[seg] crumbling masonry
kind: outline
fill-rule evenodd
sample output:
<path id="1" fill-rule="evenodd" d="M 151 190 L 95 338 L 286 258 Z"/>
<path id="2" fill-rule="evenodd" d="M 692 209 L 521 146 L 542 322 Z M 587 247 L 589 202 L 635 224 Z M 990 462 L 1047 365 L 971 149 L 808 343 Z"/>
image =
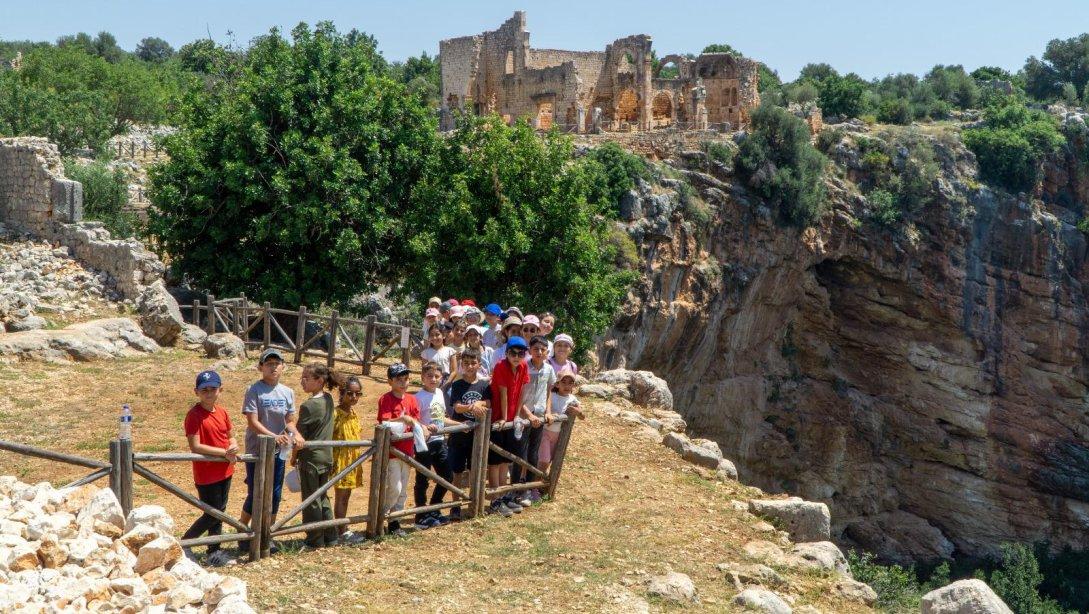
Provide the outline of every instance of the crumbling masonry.
<path id="1" fill-rule="evenodd" d="M 671 66 L 668 79 L 652 73 L 652 41 L 649 35 L 635 35 L 614 41 L 601 53 L 530 48 L 524 12 L 519 11 L 497 30 L 477 35 L 444 40 L 440 44 L 442 91 L 442 129 L 453 128 L 453 110 L 470 111 L 479 115 L 495 111 L 509 122 L 526 116 L 536 128 L 546 130 L 555 126 L 567 132 L 590 132 L 649 129 L 669 127 L 696 129 L 737 129 L 747 124 L 749 111 L 761 103 L 758 91 L 759 62 L 725 53 L 706 53 L 694 59 L 677 55 L 663 56 L 658 70 Z"/>

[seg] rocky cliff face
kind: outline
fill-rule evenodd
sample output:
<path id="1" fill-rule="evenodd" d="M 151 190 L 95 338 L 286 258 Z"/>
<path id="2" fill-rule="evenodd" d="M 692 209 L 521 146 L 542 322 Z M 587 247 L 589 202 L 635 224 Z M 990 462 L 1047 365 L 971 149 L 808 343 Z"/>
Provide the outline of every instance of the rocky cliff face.
<path id="1" fill-rule="evenodd" d="M 784 491 L 830 505 L 837 539 L 900 561 L 992 552 L 1004 541 L 1042 541 L 1082 548 L 1089 536 L 1089 423 L 1086 410 L 1089 358 L 1089 312 L 1086 308 L 1086 237 L 1073 225 L 1081 215 L 1076 176 L 1057 161 L 1039 198 L 1004 196 L 978 184 L 973 157 L 955 139 L 931 137 L 941 170 L 926 208 L 892 230 L 877 225 L 854 183 L 862 173 L 851 134 L 835 150 L 839 170 L 830 185 L 834 209 L 813 229 L 780 228 L 769 210 L 737 184 L 726 169 L 694 154 L 680 155 L 674 164 L 712 210 L 709 223 L 695 223 L 679 202 L 675 179 L 642 188 L 625 202 L 626 227 L 640 247 L 646 274 L 598 351 L 602 366 L 652 370 L 667 380 L 692 431 L 719 442 L 725 455 L 734 459 L 742 480 L 770 491 Z"/>

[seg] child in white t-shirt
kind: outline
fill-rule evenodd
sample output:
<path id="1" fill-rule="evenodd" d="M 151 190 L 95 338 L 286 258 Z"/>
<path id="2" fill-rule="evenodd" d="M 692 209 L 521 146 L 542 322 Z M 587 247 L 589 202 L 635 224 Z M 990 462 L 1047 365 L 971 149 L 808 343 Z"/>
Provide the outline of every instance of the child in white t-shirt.
<path id="1" fill-rule="evenodd" d="M 441 385 L 450 379 L 450 374 L 457 371 L 457 353 L 455 349 L 445 345 L 444 332 L 441 326 L 433 326 L 429 331 L 429 347 L 421 352 L 421 358 L 423 362 L 434 362 L 438 364 L 442 372 L 442 380 Z"/>
<path id="2" fill-rule="evenodd" d="M 555 390 L 551 395 L 551 403 L 548 412 L 545 416 L 546 425 L 543 431 L 538 454 L 538 468 L 543 471 L 547 471 L 552 459 L 562 426 L 561 423 L 552 421 L 555 416 L 566 415 L 580 419 L 585 419 L 585 415 L 574 393 L 576 377 L 574 372 L 569 368 L 564 368 L 559 372 Z"/>

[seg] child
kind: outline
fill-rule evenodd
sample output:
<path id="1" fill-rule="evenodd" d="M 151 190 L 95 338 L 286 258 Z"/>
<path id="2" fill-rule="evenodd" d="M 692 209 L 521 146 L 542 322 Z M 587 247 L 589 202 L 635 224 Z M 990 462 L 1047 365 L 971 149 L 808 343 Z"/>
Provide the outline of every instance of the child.
<path id="1" fill-rule="evenodd" d="M 246 454 L 258 454 L 259 435 L 275 436 L 279 446 L 290 446 L 292 437 L 299 441 L 296 425 L 295 399 L 293 390 L 280 382 L 284 367 L 284 357 L 278 349 L 268 347 L 260 356 L 257 368 L 262 378 L 251 385 L 246 392 L 243 403 L 242 412 L 247 424 L 244 440 Z M 277 454 L 274 459 L 272 494 L 272 519 L 274 523 L 280 505 L 286 462 Z M 253 478 L 256 473 L 256 463 L 245 462 L 247 494 L 243 504 L 240 520 L 248 525 L 251 518 L 253 502 Z M 241 542 L 239 546 L 244 552 L 248 547 L 248 542 Z"/>
<path id="2" fill-rule="evenodd" d="M 339 388 L 339 401 L 334 414 L 333 439 L 339 441 L 357 441 L 362 439 L 362 430 L 359 418 L 354 408 L 362 395 L 362 384 L 356 376 L 349 376 Z M 346 518 L 352 489 L 364 486 L 364 465 L 359 465 L 338 482 L 334 488 L 334 501 L 333 514 L 334 518 Z M 337 475 L 358 458 L 360 449 L 352 447 L 338 447 L 332 449 L 333 463 L 332 474 Z M 337 528 L 339 541 L 353 543 L 357 541 L 356 535 L 348 531 L 346 526 L 341 526 Z"/>
<path id="3" fill-rule="evenodd" d="M 539 316 L 540 320 L 541 335 L 547 337 L 552 334 L 555 327 L 556 318 L 554 314 L 546 311 Z"/>
<path id="4" fill-rule="evenodd" d="M 493 404 L 491 418 L 493 425 L 501 426 L 506 422 L 513 421 L 518 415 L 521 405 L 522 390 L 529 381 L 528 368 L 524 361 L 528 347 L 524 339 L 518 336 L 508 338 L 505 358 L 496 365 L 491 382 Z M 510 461 L 493 451 L 488 452 L 488 481 L 492 488 L 498 488 L 507 484 Z M 512 454 L 518 453 L 513 429 L 499 431 L 493 430 L 491 436 L 492 442 L 504 450 Z M 507 516 L 502 510 L 506 509 L 513 513 L 520 513 L 522 508 L 519 504 L 505 505 L 505 497 L 497 497 L 493 500 L 489 511 Z"/>
<path id="5" fill-rule="evenodd" d="M 450 385 L 448 392 L 447 414 L 449 422 L 461 422 L 475 427 L 478 421 L 486 418 L 491 410 L 491 389 L 488 381 L 480 378 L 480 358 L 479 351 L 470 347 L 465 350 L 461 357 L 464 373 L 462 377 Z M 464 489 L 468 486 L 468 481 L 472 455 L 474 431 L 453 433 L 449 435 L 448 452 L 449 467 L 454 476 L 454 485 Z M 451 520 L 461 520 L 461 508 L 452 508 L 449 516 Z M 508 510 L 505 515 L 509 517 L 512 513 Z"/>
<path id="6" fill-rule="evenodd" d="M 445 426 L 446 410 L 445 396 L 438 388 L 442 375 L 440 365 L 430 361 L 422 366 L 422 389 L 414 394 L 420 409 L 420 422 L 429 433 L 426 452 L 417 452 L 416 460 L 424 466 L 432 470 L 449 483 L 452 478 L 452 473 L 449 467 L 447 446 L 444 435 L 434 434 Z M 417 471 L 414 488 L 414 502 L 416 507 L 421 507 L 427 504 L 428 478 Z M 447 523 L 438 511 L 415 516 L 415 526 L 420 529 L 427 529 Z M 429 504 L 434 505 L 440 503 L 447 491 L 445 487 L 436 483 Z"/>
<path id="7" fill-rule="evenodd" d="M 494 359 L 496 366 L 503 361 L 506 353 L 508 340 L 515 337 L 521 337 L 522 327 L 522 320 L 515 316 L 511 315 L 504 320 L 502 325 L 501 342 L 495 353 Z"/>
<path id="8" fill-rule="evenodd" d="M 231 432 L 232 426 L 227 410 L 216 404 L 222 389 L 221 377 L 214 371 L 208 370 L 200 373 L 197 377 L 194 391 L 199 400 L 188 412 L 184 421 L 184 429 L 190 451 L 196 454 L 226 458 L 228 462 L 204 461 L 193 461 L 194 481 L 201 501 L 220 511 L 225 511 L 235 464 L 238 459 L 238 445 Z M 206 533 L 211 536 L 222 534 L 222 521 L 204 512 L 183 535 L 183 539 L 193 539 Z M 232 561 L 217 543 L 208 546 L 207 564 L 214 566 L 226 565 Z M 186 549 L 186 555 L 193 559 L 191 551 Z"/>
<path id="9" fill-rule="evenodd" d="M 437 326 L 430 328 L 428 340 L 430 346 L 421 352 L 421 358 L 423 362 L 435 362 L 440 365 L 442 372 L 444 382 L 449 379 L 451 373 L 457 373 L 457 354 L 455 349 L 445 346 L 445 334 L 441 327 Z"/>
<path id="10" fill-rule="evenodd" d="M 534 467 L 538 465 L 538 450 L 542 435 L 544 417 L 549 413 L 551 400 L 550 393 L 557 380 L 555 372 L 547 361 L 548 351 L 547 338 L 537 335 L 530 340 L 530 358 L 528 362 L 529 384 L 522 389 L 520 414 L 522 418 L 530 422 L 530 428 L 526 431 L 521 432 L 521 438 L 517 440 L 518 456 Z M 540 493 L 534 490 L 512 493 L 508 498 L 508 507 L 512 504 L 528 507 L 540 500 Z M 516 484 L 529 482 L 530 475 L 523 467 L 517 464 L 511 464 L 511 481 Z"/>
<path id="11" fill-rule="evenodd" d="M 460 355 L 464 348 L 465 343 L 464 336 L 467 326 L 466 322 L 462 319 L 457 321 L 447 335 L 445 345 L 454 350 L 456 355 Z"/>
<path id="12" fill-rule="evenodd" d="M 306 499 L 332 477 L 333 462 L 331 449 L 327 447 L 310 448 L 306 443 L 312 440 L 329 440 L 333 439 L 334 417 L 334 403 L 331 395 L 326 390 L 338 385 L 335 376 L 326 365 L 314 362 L 304 367 L 300 381 L 302 389 L 311 396 L 301 404 L 297 426 L 301 439 L 296 442 L 297 455 L 294 461 L 299 470 L 302 499 Z M 333 519 L 333 511 L 326 491 L 304 508 L 302 514 L 304 523 Z M 306 532 L 305 545 L 312 550 L 334 544 L 340 536 L 335 527 Z"/>
<path id="13" fill-rule="evenodd" d="M 494 349 L 498 348 L 501 343 L 499 336 L 500 328 L 500 317 L 502 310 L 498 304 L 490 303 L 484 309 L 484 317 L 486 322 L 485 331 L 483 338 L 483 344 L 488 347 Z"/>
<path id="14" fill-rule="evenodd" d="M 567 415 L 581 419 L 585 419 L 585 415 L 581 410 L 580 404 L 574 393 L 576 374 L 570 368 L 565 368 L 559 372 L 555 393 L 551 393 L 550 412 L 546 414 L 545 419 L 546 425 L 542 436 L 537 465 L 540 470 L 547 471 L 552 460 L 562 424 L 553 421 L 554 416 Z"/>
<path id="15" fill-rule="evenodd" d="M 549 361 L 555 371 L 558 373 L 563 369 L 569 367 L 577 377 L 578 371 L 578 367 L 576 363 L 569 358 L 574 348 L 574 342 L 572 337 L 566 334 L 558 334 L 555 339 L 552 350 L 552 356 Z"/>
<path id="16" fill-rule="evenodd" d="M 395 363 L 386 370 L 390 390 L 379 399 L 377 421 L 384 424 L 401 423 L 405 433 L 411 432 L 414 426 L 419 425 L 420 413 L 418 402 L 414 396 L 407 394 L 409 371 L 408 367 L 401 363 Z M 387 468 L 385 494 L 382 503 L 382 515 L 402 510 L 407 498 L 410 469 L 408 464 L 391 453 Z M 414 443 L 412 438 L 393 442 L 393 446 L 408 456 L 414 456 Z M 388 522 L 388 533 L 397 536 L 405 535 L 396 519 Z M 397 429 L 392 434 L 399 434 Z"/>
<path id="17" fill-rule="evenodd" d="M 429 307 L 425 312 L 423 327 L 423 335 L 426 340 L 431 327 L 432 327 L 438 322 L 440 313 L 438 309 L 434 307 Z"/>
<path id="18" fill-rule="evenodd" d="M 481 379 L 490 379 L 490 375 L 495 363 L 494 360 L 495 350 L 483 343 L 483 339 L 486 332 L 479 326 L 469 326 L 465 333 L 466 349 L 475 349 L 480 355 L 478 372 Z M 462 364 L 463 371 L 467 368 Z M 460 360 L 464 362 L 463 356 Z"/>

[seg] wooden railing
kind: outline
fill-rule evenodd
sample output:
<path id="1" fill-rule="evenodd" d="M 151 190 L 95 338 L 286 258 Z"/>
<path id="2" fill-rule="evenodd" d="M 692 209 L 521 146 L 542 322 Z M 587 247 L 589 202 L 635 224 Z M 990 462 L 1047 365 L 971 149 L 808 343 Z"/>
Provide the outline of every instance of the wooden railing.
<path id="1" fill-rule="evenodd" d="M 134 452 L 132 440 L 114 439 L 109 444 L 110 463 L 13 442 L 0 440 L 0 450 L 93 469 L 91 473 L 67 485 L 72 486 L 87 484 L 108 476 L 110 489 L 116 494 L 126 516 L 133 508 L 133 476 L 139 476 L 201 511 L 214 517 L 235 530 L 231 533 L 180 540 L 184 547 L 248 541 L 250 561 L 270 556 L 272 539 L 279 536 L 334 527 L 365 524 L 367 537 L 376 538 L 384 534 L 387 521 L 456 507 L 462 509 L 462 517 L 468 519 L 484 514 L 488 498 L 511 492 L 539 489 L 550 500 L 554 499 L 574 425 L 574 418 L 567 416 L 556 416 L 562 427 L 549 471 L 542 471 L 491 443 L 491 433 L 514 428 L 511 422 L 495 425 L 483 420 L 474 426 L 460 424 L 442 428 L 437 435 L 474 431 L 469 485 L 461 489 L 390 444 L 413 438 L 411 433 L 394 435 L 387 424 L 376 424 L 373 439 L 354 441 L 307 441 L 307 448 L 359 447 L 360 452 L 352 462 L 273 523 L 272 516 L 274 458 L 278 451 L 274 436 L 260 435 L 257 454 L 240 455 L 239 461 L 255 463 L 252 518 L 249 526 L 233 516 L 209 506 L 183 488 L 147 467 L 146 462 L 229 462 L 223 458 L 181 452 L 149 453 Z M 341 479 L 366 462 L 371 462 L 367 513 L 338 519 L 288 524 L 312 502 L 335 486 Z M 391 455 L 408 464 L 420 474 L 450 491 L 451 501 L 383 513 L 387 468 Z M 536 480 L 487 489 L 486 470 L 489 449 L 524 468 Z"/>
<path id="2" fill-rule="evenodd" d="M 212 334 L 219 332 L 229 332 L 240 337 L 248 347 L 262 348 L 275 347 L 291 355 L 293 363 L 300 363 L 304 357 L 324 358 L 328 367 L 333 368 L 338 362 L 359 367 L 364 375 L 369 375 L 376 360 L 398 350 L 395 354 L 404 364 L 409 365 L 415 340 L 420 338 L 409 320 L 394 324 L 379 322 L 373 314 L 362 319 L 344 317 L 334 310 L 328 315 L 312 313 L 304 305 L 293 311 L 274 308 L 267 302 L 259 305 L 251 303 L 244 297 L 217 300 L 214 295 L 207 295 L 205 303 L 198 300 L 180 307 L 190 312 L 192 323 Z M 294 321 L 293 335 L 287 332 L 277 316 Z"/>

